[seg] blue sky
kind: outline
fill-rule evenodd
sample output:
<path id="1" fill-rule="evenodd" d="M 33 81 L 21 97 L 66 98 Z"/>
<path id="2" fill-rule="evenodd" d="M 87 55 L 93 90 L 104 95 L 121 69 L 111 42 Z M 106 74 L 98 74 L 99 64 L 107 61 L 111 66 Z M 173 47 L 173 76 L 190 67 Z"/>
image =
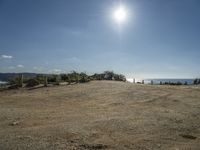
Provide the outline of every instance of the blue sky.
<path id="1" fill-rule="evenodd" d="M 200 0 L 121 0 L 121 2 L 127 9 L 128 13 L 128 17 L 125 23 L 119 27 L 112 17 L 113 10 L 120 4 L 120 0 L 0 0 L 0 72 L 38 72 L 43 73 L 79 71 L 84 71 L 90 74 L 107 70 L 112 70 L 118 73 L 125 74 L 128 78 L 132 77 L 139 78 L 194 78 L 200 76 L 200 70 L 199 66 L 200 62 Z"/>

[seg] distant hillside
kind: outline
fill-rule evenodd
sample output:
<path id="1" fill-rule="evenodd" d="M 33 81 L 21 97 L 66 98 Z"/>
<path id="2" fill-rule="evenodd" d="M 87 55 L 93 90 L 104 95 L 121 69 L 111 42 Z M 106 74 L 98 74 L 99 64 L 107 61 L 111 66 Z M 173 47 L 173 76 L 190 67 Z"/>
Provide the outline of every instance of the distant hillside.
<path id="1" fill-rule="evenodd" d="M 0 73 L 0 81 L 7 81 L 12 78 L 19 77 L 20 74 L 23 74 L 21 73 Z M 24 77 L 31 78 L 35 77 L 38 75 L 35 73 L 24 73 L 23 72 Z"/>

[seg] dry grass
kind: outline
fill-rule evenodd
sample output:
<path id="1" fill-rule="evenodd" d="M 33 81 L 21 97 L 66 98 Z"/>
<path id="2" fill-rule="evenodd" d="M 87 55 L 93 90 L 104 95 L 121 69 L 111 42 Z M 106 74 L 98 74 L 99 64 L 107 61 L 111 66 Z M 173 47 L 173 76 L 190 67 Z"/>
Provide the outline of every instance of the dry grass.
<path id="1" fill-rule="evenodd" d="M 121 150 L 132 149 L 150 150 L 148 149 L 185 150 L 199 150 L 200 144 L 200 89 L 195 87 L 177 86 L 178 87 L 165 86 L 135 85 L 128 83 L 105 81 L 96 81 L 85 84 L 81 84 L 68 86 L 62 86 L 43 88 L 31 90 L 23 89 L 6 91 L 0 92 L 0 149 L 17 149 L 21 150 L 32 149 L 65 149 L 69 150 L 76 149 L 117 149 Z"/>

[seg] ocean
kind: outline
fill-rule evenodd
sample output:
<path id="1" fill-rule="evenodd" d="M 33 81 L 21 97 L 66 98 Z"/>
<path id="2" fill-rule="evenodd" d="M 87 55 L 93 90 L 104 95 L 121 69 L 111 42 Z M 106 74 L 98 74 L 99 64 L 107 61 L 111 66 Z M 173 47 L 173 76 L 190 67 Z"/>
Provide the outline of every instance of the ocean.
<path id="1" fill-rule="evenodd" d="M 0 81 L 0 85 L 6 84 L 8 83 L 4 81 Z"/>
<path id="2" fill-rule="evenodd" d="M 179 82 L 183 84 L 184 84 L 186 81 L 188 85 L 192 85 L 194 81 L 194 79 L 135 79 L 136 84 L 138 82 L 140 82 L 141 84 L 142 80 L 144 80 L 144 84 L 151 84 L 151 81 L 153 81 L 153 84 L 160 84 L 160 82 L 165 83 L 166 82 L 170 83 L 168 82 L 173 83 L 178 83 Z M 127 81 L 133 83 L 133 79 L 129 78 L 128 77 Z"/>
<path id="3" fill-rule="evenodd" d="M 176 83 L 179 82 L 183 84 L 184 84 L 186 81 L 188 85 L 192 85 L 194 81 L 194 79 L 138 79 L 136 77 L 135 82 L 137 82 L 135 83 L 140 82 L 141 84 L 142 80 L 144 80 L 144 84 L 151 84 L 151 81 L 153 81 L 153 84 L 160 84 L 160 82 L 164 83 L 166 82 L 170 83 L 168 82 L 172 83 Z M 0 85 L 4 85 L 8 83 L 4 81 L 0 81 Z M 127 81 L 133 83 L 133 79 L 131 78 L 127 78 Z"/>

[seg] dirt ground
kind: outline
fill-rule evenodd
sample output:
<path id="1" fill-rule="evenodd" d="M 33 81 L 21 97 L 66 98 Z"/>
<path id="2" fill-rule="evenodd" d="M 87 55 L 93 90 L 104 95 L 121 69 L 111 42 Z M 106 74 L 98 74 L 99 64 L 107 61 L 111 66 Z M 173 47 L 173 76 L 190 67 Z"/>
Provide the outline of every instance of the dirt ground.
<path id="1" fill-rule="evenodd" d="M 4 91 L 0 92 L 0 149 L 5 150 L 12 149 L 17 150 L 46 149 L 50 150 L 59 149 L 72 150 L 99 149 L 126 150 L 130 149 L 137 150 L 200 150 L 200 88 L 191 86 L 171 86 L 149 85 L 136 85 L 129 83 L 109 81 L 94 81 L 84 84 L 58 86 L 28 90 L 24 89 Z"/>

